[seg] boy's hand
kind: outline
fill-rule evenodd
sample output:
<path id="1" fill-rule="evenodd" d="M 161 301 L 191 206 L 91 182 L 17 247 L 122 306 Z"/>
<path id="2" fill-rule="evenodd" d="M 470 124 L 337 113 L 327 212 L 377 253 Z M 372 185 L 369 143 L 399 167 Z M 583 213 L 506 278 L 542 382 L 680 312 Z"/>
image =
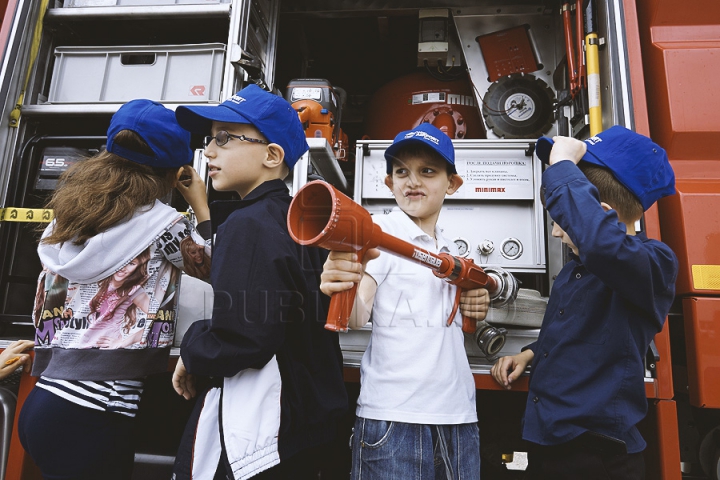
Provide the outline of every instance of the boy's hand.
<path id="1" fill-rule="evenodd" d="M 459 309 L 462 315 L 467 316 L 476 320 L 484 320 L 488 311 L 490 303 L 490 299 L 488 291 L 484 287 L 471 290 L 466 290 L 461 293 Z"/>
<path id="2" fill-rule="evenodd" d="M 196 395 L 195 383 L 195 379 L 193 375 L 188 373 L 181 358 L 178 359 L 173 375 L 172 382 L 174 390 L 181 396 L 187 400 L 189 400 Z"/>
<path id="3" fill-rule="evenodd" d="M 376 249 L 370 249 L 365 253 L 362 264 L 358 262 L 358 255 L 351 252 L 330 251 L 329 255 L 323 267 L 320 288 L 322 292 L 329 296 L 335 293 L 351 289 L 355 283 L 358 283 L 362 279 L 365 266 L 367 262 L 379 256 L 380 251 Z"/>
<path id="4" fill-rule="evenodd" d="M 518 378 L 524 371 L 527 366 L 534 357 L 534 353 L 528 349 L 516 355 L 502 357 L 492 366 L 491 373 L 496 382 L 509 391 L 512 387 L 512 382 Z"/>
<path id="5" fill-rule="evenodd" d="M 199 223 L 210 219 L 209 207 L 208 206 L 206 188 L 205 184 L 193 167 L 186 164 L 183 168 L 183 173 L 177 184 L 177 188 L 190 207 L 192 208 Z"/>
<path id="6" fill-rule="evenodd" d="M 548 162 L 550 166 L 561 161 L 569 160 L 576 164 L 577 164 L 587 151 L 587 146 L 584 142 L 571 137 L 559 136 L 554 136 L 553 138 L 554 144 L 551 150 Z"/>
<path id="7" fill-rule="evenodd" d="M 0 353 L 0 378 L 4 378 L 14 371 L 22 365 L 30 366 L 31 358 L 29 354 L 22 352 L 34 348 L 34 342 L 29 340 L 17 340 L 12 343 Z"/>

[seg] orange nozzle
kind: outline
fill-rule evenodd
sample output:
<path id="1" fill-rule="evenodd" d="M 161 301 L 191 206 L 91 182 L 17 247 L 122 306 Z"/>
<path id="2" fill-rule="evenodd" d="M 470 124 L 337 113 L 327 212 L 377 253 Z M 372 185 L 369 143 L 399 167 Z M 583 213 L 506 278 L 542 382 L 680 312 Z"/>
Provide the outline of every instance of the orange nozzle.
<path id="1" fill-rule="evenodd" d="M 296 194 L 291 203 L 288 214 L 288 230 L 293 240 L 302 245 L 321 247 L 331 250 L 357 253 L 359 263 L 368 249 L 377 248 L 410 260 L 432 269 L 436 276 L 462 289 L 467 289 L 484 287 L 491 291 L 497 288 L 496 281 L 470 260 L 454 257 L 447 253 L 435 254 L 386 233 L 372 221 L 371 215 L 361 206 L 326 182 L 318 180 L 306 184 Z M 326 328 L 335 331 L 347 331 L 357 289 L 357 283 L 353 289 L 332 295 Z M 463 331 L 470 333 L 475 332 L 475 320 L 463 317 Z M 455 316 L 456 304 L 450 319 Z"/>

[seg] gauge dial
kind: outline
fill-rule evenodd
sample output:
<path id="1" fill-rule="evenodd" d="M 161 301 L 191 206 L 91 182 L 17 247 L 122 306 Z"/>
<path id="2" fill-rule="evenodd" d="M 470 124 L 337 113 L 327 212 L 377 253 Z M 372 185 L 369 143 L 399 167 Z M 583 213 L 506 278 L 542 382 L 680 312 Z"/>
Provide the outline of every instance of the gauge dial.
<path id="1" fill-rule="evenodd" d="M 458 249 L 458 255 L 462 257 L 466 257 L 469 255 L 470 251 L 470 247 L 469 243 L 466 239 L 462 238 L 455 238 L 454 242 Z"/>
<path id="2" fill-rule="evenodd" d="M 508 238 L 503 241 L 501 248 L 501 253 L 504 257 L 508 259 L 513 260 L 521 256 L 523 251 L 522 245 L 520 241 L 514 238 Z"/>

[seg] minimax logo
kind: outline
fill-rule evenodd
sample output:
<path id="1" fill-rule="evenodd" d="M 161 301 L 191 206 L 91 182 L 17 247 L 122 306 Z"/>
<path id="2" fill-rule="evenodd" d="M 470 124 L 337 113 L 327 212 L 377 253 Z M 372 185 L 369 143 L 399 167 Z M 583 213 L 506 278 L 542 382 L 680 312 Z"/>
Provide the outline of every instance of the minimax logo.
<path id="1" fill-rule="evenodd" d="M 409 133 L 405 135 L 405 139 L 416 137 L 420 137 L 437 145 L 439 144 L 439 139 L 425 132 L 417 131 L 419 132 L 409 132 Z"/>
<path id="2" fill-rule="evenodd" d="M 236 95 L 234 95 L 230 97 L 229 100 L 230 101 L 237 104 L 241 104 L 241 103 L 246 101 L 247 100 L 243 97 Z"/>

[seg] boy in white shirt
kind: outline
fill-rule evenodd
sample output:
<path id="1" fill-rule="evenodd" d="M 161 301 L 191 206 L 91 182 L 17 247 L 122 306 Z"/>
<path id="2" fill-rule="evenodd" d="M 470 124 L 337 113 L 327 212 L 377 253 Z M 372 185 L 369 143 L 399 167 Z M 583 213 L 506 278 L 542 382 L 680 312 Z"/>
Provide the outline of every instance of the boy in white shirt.
<path id="1" fill-rule="evenodd" d="M 361 362 L 361 386 L 352 441 L 352 479 L 478 479 L 480 475 L 479 438 L 475 400 L 475 385 L 464 348 L 461 314 L 480 320 L 485 318 L 489 304 L 488 292 L 481 288 L 462 293 L 459 311 L 448 328 L 448 318 L 452 312 L 456 288 L 433 275 L 431 270 L 405 259 L 371 249 L 361 265 L 353 253 L 332 251 L 324 265 L 321 290 L 328 295 L 349 289 L 359 281 L 356 302 L 350 320 L 350 328 L 360 328 L 372 319 L 373 327 L 370 342 Z M 437 222 L 445 196 L 453 194 L 464 183 L 454 167 L 454 149 L 450 138 L 431 124 L 424 123 L 413 129 L 400 133 L 385 153 L 388 175 L 385 180 L 399 205 L 389 215 L 375 216 L 374 220 L 385 232 L 432 252 L 457 254 L 455 245 L 443 236 Z"/>

